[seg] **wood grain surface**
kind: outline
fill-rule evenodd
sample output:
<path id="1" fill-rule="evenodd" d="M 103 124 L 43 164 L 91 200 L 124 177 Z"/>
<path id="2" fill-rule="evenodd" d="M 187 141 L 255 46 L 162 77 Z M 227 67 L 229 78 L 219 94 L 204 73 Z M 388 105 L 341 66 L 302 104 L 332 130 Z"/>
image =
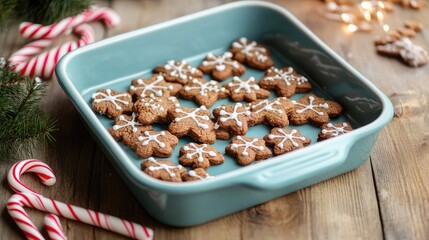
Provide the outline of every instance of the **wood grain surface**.
<path id="1" fill-rule="evenodd" d="M 346 34 L 343 25 L 323 18 L 324 5 L 320 0 L 292 1 L 274 1 L 294 14 L 317 35 L 390 97 L 395 107 L 395 118 L 381 133 L 368 161 L 356 170 L 257 206 L 202 225 L 186 228 L 175 228 L 159 223 L 147 214 L 121 180 L 87 131 L 78 113 L 59 86 L 56 79 L 49 81 L 44 107 L 52 116 L 58 119 L 57 126 L 59 130 L 55 133 L 56 143 L 45 152 L 37 153 L 32 157 L 42 159 L 53 168 L 58 177 L 58 182 L 52 187 L 44 187 L 31 175 L 23 176 L 24 181 L 44 195 L 58 200 L 125 218 L 149 226 L 155 230 L 155 239 L 381 239 L 429 239 L 429 89 L 429 66 L 415 69 L 404 66 L 397 60 L 380 57 L 375 54 L 372 41 L 378 29 L 371 33 Z M 122 33 L 219 5 L 231 1 L 213 0 L 144 0 L 140 1 L 124 0 L 96 1 L 98 5 L 110 6 L 116 10 L 122 18 L 120 26 L 106 30 L 98 23 L 91 24 L 96 28 L 96 40 Z M 7 187 L 6 173 L 14 161 L 0 161 L 0 174 L 2 181 L 0 188 L 0 239 L 22 239 L 23 236 L 6 211 L 5 204 L 13 192 Z M 402 26 L 404 19 L 412 19 L 424 23 L 424 30 L 414 40 L 429 50 L 429 10 L 414 11 L 397 7 L 385 20 L 394 28 Z M 77 222 L 61 219 L 65 232 L 69 239 L 126 239 L 121 236 Z M 18 35 L 17 26 L 12 26 L 7 30 L 0 32 L 0 55 L 7 57 L 26 42 Z M 37 226 L 42 227 L 43 213 L 27 210 Z M 64 42 L 71 36 L 59 39 Z"/>

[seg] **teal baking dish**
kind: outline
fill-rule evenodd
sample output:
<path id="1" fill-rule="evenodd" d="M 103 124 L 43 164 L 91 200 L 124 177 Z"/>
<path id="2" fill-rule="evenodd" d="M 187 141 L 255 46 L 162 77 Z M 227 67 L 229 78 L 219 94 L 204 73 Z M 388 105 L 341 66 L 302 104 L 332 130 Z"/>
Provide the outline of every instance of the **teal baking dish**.
<path id="1" fill-rule="evenodd" d="M 256 205 L 357 168 L 367 159 L 380 130 L 390 121 L 393 115 L 393 106 L 384 94 L 328 47 L 290 13 L 277 5 L 260 1 L 243 1 L 225 5 L 117 36 L 78 49 L 64 56 L 55 69 L 60 84 L 80 113 L 94 137 L 124 181 L 149 213 L 163 223 L 176 226 L 190 226 L 203 223 L 240 210 Z M 276 66 L 292 65 L 309 78 L 315 87 L 316 94 L 339 102 L 344 108 L 344 114 L 337 121 L 346 120 L 351 122 L 355 130 L 347 134 L 321 142 L 316 143 L 318 128 L 307 125 L 297 127 L 307 136 L 312 137 L 313 143 L 305 148 L 245 167 L 240 167 L 229 157 L 223 165 L 209 168 L 209 173 L 216 177 L 210 180 L 185 183 L 172 183 L 159 181 L 142 173 L 139 167 L 141 160 L 130 150 L 110 137 L 106 129 L 111 126 L 112 121 L 93 112 L 90 106 L 90 95 L 100 87 L 127 90 L 132 78 L 150 76 L 152 68 L 171 59 L 184 59 L 196 66 L 208 52 L 222 53 L 232 42 L 242 36 L 262 42 L 271 49 Z M 248 135 L 262 137 L 269 130 L 266 126 L 251 127 Z M 263 73 L 249 69 L 245 76 L 261 77 Z M 217 141 L 215 146 L 222 152 L 228 141 Z M 177 162 L 178 145 L 170 159 Z M 183 101 L 184 106 L 195 106 L 193 102 Z M 190 139 L 182 138 L 179 144 L 184 145 Z M 229 101 L 221 100 L 216 106 Z"/>

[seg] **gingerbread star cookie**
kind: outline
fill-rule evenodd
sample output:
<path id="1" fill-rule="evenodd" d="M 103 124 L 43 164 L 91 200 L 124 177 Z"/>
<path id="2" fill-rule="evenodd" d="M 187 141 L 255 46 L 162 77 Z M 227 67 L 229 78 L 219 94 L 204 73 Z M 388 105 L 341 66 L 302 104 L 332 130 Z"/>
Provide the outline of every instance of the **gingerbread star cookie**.
<path id="1" fill-rule="evenodd" d="M 94 110 L 103 115 L 106 115 L 111 118 L 115 118 L 124 113 L 128 113 L 132 112 L 133 103 L 132 98 L 130 94 L 126 92 L 118 92 L 114 90 L 108 89 L 101 89 L 92 95 L 92 106 Z"/>
<path id="2" fill-rule="evenodd" d="M 154 70 L 155 73 L 162 73 L 166 81 L 171 82 L 179 83 L 181 84 L 185 84 L 190 80 L 194 78 L 199 78 L 203 77 L 203 73 L 198 69 L 190 65 L 184 60 L 179 61 L 169 60 L 165 65 L 157 66 Z"/>
<path id="3" fill-rule="evenodd" d="M 115 123 L 112 127 L 108 129 L 109 132 L 115 140 L 119 141 L 123 139 L 127 139 L 124 141 L 130 140 L 134 134 L 139 134 L 144 132 L 145 131 L 152 130 L 152 126 L 148 125 L 140 124 L 142 123 L 137 122 L 137 115 L 133 112 L 131 116 L 127 115 L 122 115 L 118 116 L 115 120 Z"/>
<path id="4" fill-rule="evenodd" d="M 175 96 L 177 92 L 181 89 L 182 85 L 175 83 L 170 83 L 166 82 L 163 76 L 158 74 L 156 74 L 148 79 L 143 79 L 141 78 L 133 80 L 129 91 L 132 95 L 138 97 L 136 98 L 141 98 L 146 97 L 151 95 L 160 96 Z"/>
<path id="5" fill-rule="evenodd" d="M 135 102 L 134 106 L 134 110 L 138 115 L 138 120 L 139 122 L 147 125 L 152 124 L 157 122 L 164 123 L 168 123 L 168 118 L 167 114 L 168 110 L 173 109 L 180 106 L 179 102 L 176 97 L 172 97 L 162 96 L 158 97 L 151 94 L 150 96 L 141 98 Z"/>
<path id="6" fill-rule="evenodd" d="M 209 53 L 205 59 L 198 68 L 205 74 L 210 74 L 216 80 L 221 81 L 226 79 L 231 76 L 237 76 L 241 75 L 245 73 L 245 67 L 237 61 L 232 59 L 232 53 L 226 52 L 220 56 L 216 56 L 211 53 Z"/>
<path id="7" fill-rule="evenodd" d="M 263 160 L 271 156 L 271 151 L 266 146 L 264 140 L 256 138 L 250 138 L 242 136 L 237 136 L 232 139 L 231 144 L 226 147 L 225 152 L 232 157 L 236 158 L 238 164 L 243 166 L 248 165 L 255 161 L 259 160 Z"/>
<path id="8" fill-rule="evenodd" d="M 318 141 L 326 140 L 326 139 L 338 136 L 349 132 L 353 130 L 352 126 L 347 122 L 341 122 L 336 124 L 330 123 L 324 124 L 321 126 L 321 130 L 318 135 Z"/>
<path id="9" fill-rule="evenodd" d="M 269 50 L 265 46 L 261 45 L 254 41 L 249 40 L 243 37 L 233 43 L 229 51 L 234 55 L 234 59 L 241 63 L 245 63 L 251 67 L 261 70 L 265 70 L 273 66 L 273 61 L 270 56 Z"/>
<path id="10" fill-rule="evenodd" d="M 158 132 L 154 131 L 146 131 L 141 134 L 126 141 L 124 140 L 125 143 L 135 150 L 137 156 L 141 158 L 145 158 L 153 156 L 158 157 L 169 157 L 172 155 L 174 147 L 178 144 L 178 138 L 169 132 L 167 131 L 162 131 Z"/>
<path id="11" fill-rule="evenodd" d="M 208 143 L 210 144 L 216 142 L 216 135 L 214 129 L 214 123 L 210 120 L 211 113 L 204 105 L 199 108 L 191 108 L 179 107 L 172 110 L 168 111 L 168 116 L 172 121 L 168 128 L 171 133 L 178 137 L 181 137 L 187 135 L 194 139 L 196 141 L 200 143 Z"/>
<path id="12" fill-rule="evenodd" d="M 186 170 L 183 166 L 179 165 L 176 165 L 170 161 L 168 160 L 157 160 L 152 157 L 150 157 L 142 162 L 141 164 L 141 168 L 143 172 L 152 177 L 163 181 L 174 182 L 182 182 L 182 175 L 186 174 Z"/>
<path id="13" fill-rule="evenodd" d="M 267 145 L 274 147 L 274 155 L 280 155 L 298 149 L 302 148 L 309 145 L 311 143 L 311 139 L 301 135 L 300 131 L 296 129 L 291 129 L 273 128 L 270 133 L 264 137 L 264 139 Z"/>
<path id="14" fill-rule="evenodd" d="M 244 100 L 249 102 L 254 101 L 258 99 L 267 99 L 270 95 L 270 91 L 260 88 L 256 81 L 254 77 L 251 77 L 247 79 L 242 79 L 238 77 L 234 77 L 232 82 L 225 84 L 224 87 L 230 91 L 230 100 L 237 102 L 244 101 Z"/>
<path id="15" fill-rule="evenodd" d="M 290 122 L 295 125 L 301 125 L 305 124 L 309 122 L 315 126 L 319 126 L 329 122 L 330 118 L 337 117 L 339 116 L 342 110 L 341 105 L 335 102 L 331 101 L 327 101 L 312 94 L 308 94 L 296 101 L 292 101 L 294 108 L 290 115 Z"/>
<path id="16" fill-rule="evenodd" d="M 179 163 L 185 166 L 189 166 L 193 168 L 201 168 L 206 169 L 213 165 L 218 165 L 224 163 L 224 156 L 220 153 L 214 147 L 207 144 L 201 144 L 191 143 L 184 146 L 180 149 L 180 154 Z"/>
<path id="17" fill-rule="evenodd" d="M 215 178 L 214 177 L 209 175 L 203 168 L 197 168 L 195 169 L 183 174 L 182 176 L 182 180 L 185 182 L 201 180 L 206 180 Z"/>
<path id="18" fill-rule="evenodd" d="M 278 96 L 285 97 L 289 97 L 296 93 L 304 93 L 310 91 L 312 88 L 312 86 L 308 79 L 303 76 L 299 74 L 291 67 L 285 67 L 280 69 L 273 67 L 266 71 L 265 76 L 260 80 L 259 84 L 262 88 L 271 90 L 271 88 L 275 90 Z"/>
<path id="19" fill-rule="evenodd" d="M 234 105 L 224 105 L 213 110 L 213 114 L 216 120 L 215 129 L 220 132 L 220 135 L 217 134 L 219 139 L 229 139 L 230 134 L 235 135 L 245 135 L 248 131 L 248 127 L 252 121 L 254 117 L 250 110 L 246 107 L 241 104 L 242 103 L 238 103 Z"/>
<path id="20" fill-rule="evenodd" d="M 270 100 L 259 100 L 248 104 L 250 111 L 253 113 L 254 117 L 252 125 L 256 125 L 266 123 L 271 126 L 276 127 L 284 127 L 289 125 L 288 114 L 290 112 L 293 110 L 293 105 L 291 101 L 285 97 L 280 97 Z"/>
<path id="21" fill-rule="evenodd" d="M 195 78 L 188 82 L 179 92 L 179 96 L 184 99 L 190 100 L 194 100 L 198 105 L 207 107 L 208 108 L 212 106 L 216 101 L 229 95 L 229 90 L 225 89 L 224 87 L 220 87 L 219 83 L 213 80 L 207 81 L 200 78 Z"/>

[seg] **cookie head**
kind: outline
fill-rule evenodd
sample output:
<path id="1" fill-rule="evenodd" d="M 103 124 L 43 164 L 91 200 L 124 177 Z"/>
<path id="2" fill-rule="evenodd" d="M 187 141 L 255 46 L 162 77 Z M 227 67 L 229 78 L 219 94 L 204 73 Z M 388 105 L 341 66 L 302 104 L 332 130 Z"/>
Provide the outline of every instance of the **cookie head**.
<path id="1" fill-rule="evenodd" d="M 296 129 L 291 129 L 273 128 L 271 132 L 264 137 L 264 139 L 267 145 L 274 147 L 274 155 L 280 155 L 298 149 L 302 148 L 309 145 L 311 143 L 311 139 L 301 135 L 300 131 Z"/>
<path id="2" fill-rule="evenodd" d="M 141 168 L 143 172 L 152 177 L 163 181 L 176 182 L 182 182 L 182 175 L 186 173 L 186 169 L 180 165 L 176 165 L 170 161 L 168 160 L 157 160 L 151 157 L 146 160 L 144 160 L 141 164 Z"/>
<path id="3" fill-rule="evenodd" d="M 133 102 L 130 94 L 125 92 L 118 92 L 114 90 L 108 89 L 101 89 L 92 95 L 92 106 L 94 110 L 103 115 L 105 115 L 111 118 L 115 118 L 124 113 L 128 113 L 132 112 Z"/>
<path id="4" fill-rule="evenodd" d="M 335 102 L 331 101 L 327 101 L 312 94 L 309 94 L 296 101 L 293 99 L 292 104 L 294 105 L 294 109 L 290 115 L 290 120 L 292 124 L 297 125 L 301 125 L 305 124 L 309 122 L 315 126 L 319 126 L 329 122 L 331 117 L 338 117 L 342 110 L 341 105 Z"/>
<path id="5" fill-rule="evenodd" d="M 203 74 L 200 70 L 190 65 L 184 60 L 178 61 L 171 60 L 166 63 L 166 64 L 159 66 L 156 67 L 154 71 L 155 73 L 159 73 L 163 74 L 165 80 L 169 82 L 173 82 L 177 83 L 184 84 L 188 83 L 188 81 L 194 78 L 200 78 L 204 75 Z"/>
<path id="6" fill-rule="evenodd" d="M 229 52 L 225 52 L 224 54 L 217 56 L 211 53 L 209 53 L 199 67 L 199 68 L 203 73 L 210 74 L 216 80 L 221 81 L 226 79 L 231 76 L 238 76 L 244 74 L 246 68 L 242 64 L 237 61 L 232 59 L 233 54 Z"/>
<path id="7" fill-rule="evenodd" d="M 222 154 L 217 151 L 214 147 L 207 144 L 201 144 L 191 143 L 184 146 L 180 149 L 180 154 L 179 163 L 185 166 L 190 166 L 193 168 L 198 168 L 207 169 L 209 166 L 222 164 L 224 162 L 224 158 Z"/>
<path id="8" fill-rule="evenodd" d="M 235 102 L 246 101 L 250 101 L 248 102 L 254 101 L 258 99 L 264 99 L 270 97 L 270 92 L 266 90 L 261 88 L 257 83 L 254 77 L 251 77 L 247 79 L 242 79 L 238 77 L 234 77 L 232 82 L 225 84 L 224 87 L 230 91 L 230 99 Z"/>
<path id="9" fill-rule="evenodd" d="M 253 68 L 261 70 L 265 70 L 273 66 L 273 61 L 270 56 L 269 50 L 262 45 L 256 43 L 255 41 L 249 40 L 243 37 L 233 43 L 229 51 L 234 55 L 234 59 L 240 62 L 240 63 L 244 63 L 248 65 Z"/>
<path id="10" fill-rule="evenodd" d="M 231 144 L 227 146 L 225 150 L 227 154 L 231 156 L 236 158 L 238 164 L 243 166 L 248 165 L 255 161 L 259 160 L 263 160 L 271 156 L 271 151 L 265 145 L 265 141 L 261 139 L 255 138 L 250 138 L 242 136 L 237 136 L 232 139 Z"/>

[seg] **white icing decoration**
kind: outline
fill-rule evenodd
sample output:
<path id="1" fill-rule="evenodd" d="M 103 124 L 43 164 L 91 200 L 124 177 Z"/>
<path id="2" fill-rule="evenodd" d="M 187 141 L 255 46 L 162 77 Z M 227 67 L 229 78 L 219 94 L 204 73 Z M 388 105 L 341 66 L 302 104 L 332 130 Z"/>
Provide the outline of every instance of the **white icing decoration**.
<path id="1" fill-rule="evenodd" d="M 255 41 L 251 41 L 250 44 L 247 38 L 241 37 L 238 42 L 234 42 L 233 45 L 234 48 L 242 49 L 239 51 L 249 57 L 253 56 L 254 53 L 257 58 L 257 60 L 261 62 L 265 62 L 268 58 L 268 57 L 260 53 L 266 53 L 266 49 L 261 47 L 257 47 L 257 43 Z"/>
<path id="2" fill-rule="evenodd" d="M 242 141 L 242 143 L 235 143 L 231 144 L 231 149 L 233 150 L 239 147 L 244 147 L 243 152 L 242 150 L 241 155 L 246 156 L 247 156 L 250 154 L 247 152 L 248 148 L 253 148 L 263 152 L 264 148 L 265 147 L 256 145 L 253 144 L 259 140 L 256 138 L 254 138 L 249 142 L 244 139 L 240 136 L 237 136 L 236 140 Z"/>
<path id="3" fill-rule="evenodd" d="M 167 62 L 167 64 L 163 67 L 167 70 L 173 70 L 168 74 L 173 77 L 178 77 L 181 79 L 188 79 L 189 76 L 188 75 L 189 73 L 194 74 L 197 72 L 197 68 L 189 66 L 186 61 L 177 61 L 171 60 Z"/>
<path id="4" fill-rule="evenodd" d="M 252 105 L 251 108 L 252 110 L 258 108 L 258 107 L 263 106 L 263 107 L 255 111 L 255 113 L 259 113 L 263 111 L 268 111 L 275 112 L 280 114 L 284 112 L 283 111 L 279 109 L 274 108 L 273 106 L 280 106 L 282 105 L 280 101 L 277 99 L 273 100 L 275 101 L 263 100 L 261 101 L 256 104 Z"/>
<path id="5" fill-rule="evenodd" d="M 238 112 L 237 109 L 243 105 L 240 103 L 238 103 L 234 105 L 233 111 L 234 112 L 230 113 L 226 111 L 225 110 L 226 107 L 224 106 L 221 107 L 222 109 L 219 114 L 220 114 L 221 118 L 220 116 L 219 121 L 224 122 L 228 121 L 229 120 L 233 120 L 236 122 L 237 126 L 241 127 L 243 124 L 241 120 L 237 118 L 239 117 L 237 116 L 243 115 L 250 116 L 251 114 L 251 112 L 247 109 L 241 112 Z M 216 129 L 220 126 L 216 124 L 215 126 L 215 130 Z"/>
<path id="6" fill-rule="evenodd" d="M 207 173 L 206 173 L 205 177 L 202 177 L 197 174 L 194 170 L 191 170 L 188 172 L 189 176 L 197 178 L 201 180 L 205 180 L 214 178 L 215 177 L 211 176 Z"/>
<path id="7" fill-rule="evenodd" d="M 203 144 L 202 147 L 197 147 L 194 143 L 190 143 L 188 147 L 188 145 L 184 146 L 184 150 L 187 151 L 191 151 L 191 152 L 186 154 L 186 158 L 191 159 L 196 153 L 198 157 L 197 159 L 199 162 L 203 162 L 204 158 L 203 159 L 203 154 L 207 154 L 211 157 L 215 157 L 216 155 L 217 154 L 213 151 L 209 151 L 203 150 L 208 146 L 207 144 Z"/>
<path id="8" fill-rule="evenodd" d="M 193 78 L 192 83 L 199 85 L 197 86 L 185 86 L 184 89 L 185 91 L 198 90 L 201 96 L 207 96 L 208 91 L 209 92 L 213 92 L 217 93 L 222 91 L 223 93 L 225 90 L 225 88 L 221 88 L 216 81 L 213 80 L 206 82 L 203 83 L 196 79 L 194 79 Z"/>
<path id="9" fill-rule="evenodd" d="M 199 119 L 201 119 L 205 121 L 209 121 L 210 119 L 209 117 L 204 115 L 202 116 L 195 114 L 199 111 L 202 110 L 206 110 L 208 109 L 204 106 L 199 107 L 201 108 L 196 108 L 196 109 L 189 113 L 184 111 L 181 109 L 178 108 L 174 111 L 177 113 L 183 113 L 184 115 L 185 116 L 175 118 L 175 121 L 178 122 L 184 119 L 191 118 L 197 125 L 198 126 L 204 129 L 208 129 L 209 127 L 209 125 L 205 123 L 200 122 Z"/>
<path id="10" fill-rule="evenodd" d="M 155 97 L 152 93 L 150 96 L 150 99 L 144 102 L 143 105 L 147 107 L 150 107 L 155 110 L 165 111 L 166 110 L 162 104 L 163 103 L 165 99 L 161 97 Z M 167 98 L 167 100 L 173 103 L 177 107 L 181 106 L 180 105 L 176 97 L 171 97 Z"/>
<path id="11" fill-rule="evenodd" d="M 120 121 L 124 121 L 126 123 L 122 125 L 117 125 L 117 124 L 112 127 L 114 131 L 115 130 L 116 131 L 124 127 L 131 126 L 133 132 L 137 132 L 138 128 L 135 126 L 142 126 L 144 125 L 136 121 L 135 120 L 137 116 L 133 111 L 131 120 L 127 120 L 124 115 L 120 115 L 119 118 Z"/>
<path id="12" fill-rule="evenodd" d="M 128 105 L 130 102 L 120 99 L 117 98 L 121 97 L 125 97 L 129 98 L 129 95 L 126 93 L 116 95 L 112 95 L 111 93 L 111 89 L 106 89 L 106 94 L 102 92 L 98 92 L 93 94 L 92 97 L 93 98 L 95 103 L 103 102 L 104 101 L 108 101 L 115 105 L 115 106 L 117 110 L 121 110 L 123 108 L 116 102 L 119 102 L 123 104 Z M 102 96 L 104 98 L 97 98 L 98 96 Z"/>
<path id="13" fill-rule="evenodd" d="M 300 85 L 304 82 L 308 82 L 308 79 L 303 76 L 300 76 L 298 77 L 292 74 L 294 70 L 293 69 L 292 67 L 289 67 L 287 71 L 288 72 L 283 71 L 282 69 L 278 69 L 274 67 L 273 67 L 268 71 L 273 72 L 277 75 L 272 76 L 268 76 L 264 78 L 265 80 L 270 81 L 283 80 L 287 86 L 290 86 L 291 85 L 291 81 L 296 81 L 298 85 Z"/>
<path id="14" fill-rule="evenodd" d="M 245 80 L 243 80 L 238 77 L 234 77 L 232 82 L 228 83 L 228 87 L 235 88 L 234 91 L 236 93 L 240 92 L 242 89 L 247 93 L 252 93 L 253 90 L 260 90 L 259 84 L 258 86 L 256 83 L 256 81 L 254 77 L 250 77 L 249 79 Z"/>
<path id="15" fill-rule="evenodd" d="M 229 52 L 225 52 L 224 54 L 220 56 L 216 56 L 211 53 L 208 54 L 206 58 L 202 63 L 203 66 L 215 65 L 215 69 L 218 71 L 222 71 L 225 70 L 227 64 L 235 68 L 239 68 L 240 67 L 237 61 L 231 59 L 233 55 Z"/>
<path id="16" fill-rule="evenodd" d="M 153 171 L 164 170 L 168 172 L 171 178 L 176 176 L 176 174 L 170 170 L 174 169 L 178 169 L 180 170 L 184 167 L 180 166 L 182 165 L 172 166 L 165 164 L 160 163 L 152 157 L 151 157 L 146 160 L 149 161 L 150 161 L 158 165 L 159 166 L 149 166 L 149 171 Z"/>
<path id="17" fill-rule="evenodd" d="M 142 142 L 142 146 L 146 146 L 147 145 L 152 141 L 156 142 L 157 143 L 159 147 L 163 148 L 167 145 L 166 144 L 158 139 L 159 136 L 164 136 L 167 134 L 163 131 L 162 131 L 159 133 L 153 133 L 152 135 L 148 132 L 150 131 L 145 131 L 144 134 L 144 136 L 140 136 L 139 135 L 138 140 Z"/>
<path id="18" fill-rule="evenodd" d="M 133 85 L 129 88 L 134 91 L 141 89 L 143 89 L 143 90 L 140 95 L 140 97 L 145 97 L 150 95 L 151 94 L 153 94 L 157 96 L 162 96 L 164 91 L 167 90 L 173 90 L 173 85 L 165 86 L 156 85 L 165 79 L 162 77 L 164 76 L 158 75 L 155 81 L 154 81 L 150 83 L 146 83 L 141 79 L 137 79 L 137 84 L 141 86 L 135 86 Z M 148 94 L 145 92 L 149 92 L 149 94 Z"/>
<path id="19" fill-rule="evenodd" d="M 301 113 L 305 112 L 305 111 L 309 110 L 313 111 L 319 115 L 324 115 L 324 113 L 316 110 L 315 108 L 323 108 L 328 109 L 329 107 L 328 103 L 321 103 L 317 105 L 313 105 L 314 100 L 315 100 L 313 96 L 309 96 L 308 98 L 309 100 L 309 104 L 307 105 L 300 103 L 299 103 L 296 101 L 292 101 L 293 104 L 296 105 L 304 107 L 303 109 L 296 109 L 296 113 L 300 114 Z"/>
<path id="20" fill-rule="evenodd" d="M 337 127 L 330 123 L 327 124 L 327 128 L 332 128 L 330 129 L 323 129 L 322 132 L 323 134 L 330 133 L 333 137 L 350 132 L 344 128 L 348 126 L 347 124 L 343 122 L 341 127 Z"/>
<path id="21" fill-rule="evenodd" d="M 277 129 L 277 133 L 281 134 L 280 135 L 270 134 L 268 136 L 269 139 L 281 138 L 282 139 L 280 143 L 277 144 L 278 147 L 282 149 L 284 146 L 284 142 L 287 141 L 291 141 L 292 145 L 296 147 L 300 146 L 299 145 L 298 143 L 293 140 L 295 139 L 299 139 L 297 140 L 305 141 L 305 137 L 294 136 L 295 133 L 297 133 L 297 131 L 296 129 L 292 129 L 290 134 L 288 134 L 282 129 Z"/>

